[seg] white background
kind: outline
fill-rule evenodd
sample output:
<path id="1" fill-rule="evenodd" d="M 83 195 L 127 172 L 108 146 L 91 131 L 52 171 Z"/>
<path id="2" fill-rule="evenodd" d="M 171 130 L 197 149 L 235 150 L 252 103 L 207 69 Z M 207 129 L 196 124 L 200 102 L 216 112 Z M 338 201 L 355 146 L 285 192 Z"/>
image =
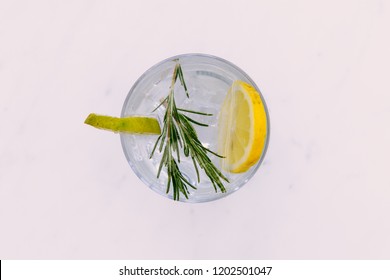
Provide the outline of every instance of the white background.
<path id="1" fill-rule="evenodd" d="M 390 258 L 390 176 L 388 160 L 390 156 L 390 105 L 389 52 L 390 2 L 377 0 L 345 1 L 178 1 L 2 1 L 0 8 L 0 259 L 15 259 L 366 259 Z M 117 135 L 96 130 L 83 124 L 85 117 L 91 112 L 118 116 L 128 91 L 139 76 L 152 65 L 172 55 L 194 52 L 212 54 L 227 59 L 246 71 L 261 89 L 269 107 L 271 119 L 271 140 L 265 161 L 253 179 L 240 191 L 219 201 L 201 204 L 176 203 L 156 194 L 143 185 L 127 164 Z"/>

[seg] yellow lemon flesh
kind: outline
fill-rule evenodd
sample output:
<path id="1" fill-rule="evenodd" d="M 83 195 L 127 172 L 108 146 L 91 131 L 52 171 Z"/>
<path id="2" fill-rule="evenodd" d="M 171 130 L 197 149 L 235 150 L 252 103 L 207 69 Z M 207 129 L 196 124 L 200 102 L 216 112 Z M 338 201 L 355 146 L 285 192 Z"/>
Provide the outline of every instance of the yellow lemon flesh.
<path id="1" fill-rule="evenodd" d="M 158 120 L 152 117 L 139 116 L 135 116 L 123 117 L 121 118 L 108 116 L 93 114 L 91 114 L 86 118 L 85 123 L 97 128 L 103 129 L 115 132 L 128 133 L 151 134 L 160 134 L 161 132 L 160 126 Z"/>
<path id="2" fill-rule="evenodd" d="M 257 163 L 261 156 L 263 151 L 267 135 L 267 116 L 264 105 L 259 94 L 254 87 L 242 81 L 237 80 L 233 83 L 228 92 L 222 106 L 219 118 L 218 145 L 218 153 L 224 157 L 222 160 L 222 168 L 227 171 L 233 173 L 239 173 L 247 171 L 250 167 Z"/>

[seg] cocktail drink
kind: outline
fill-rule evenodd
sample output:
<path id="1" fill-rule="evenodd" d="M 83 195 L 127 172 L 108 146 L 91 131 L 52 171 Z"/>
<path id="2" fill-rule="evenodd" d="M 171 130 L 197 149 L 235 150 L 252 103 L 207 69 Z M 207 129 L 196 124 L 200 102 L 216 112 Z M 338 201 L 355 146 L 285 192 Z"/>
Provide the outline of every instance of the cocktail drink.
<path id="1" fill-rule="evenodd" d="M 263 160 L 269 140 L 269 118 L 264 100 L 254 82 L 241 70 L 229 62 L 213 56 L 198 54 L 186 54 L 167 59 L 152 67 L 141 76 L 131 89 L 124 103 L 121 116 L 149 116 L 157 119 L 164 135 L 120 133 L 121 141 L 125 155 L 130 165 L 139 178 L 155 192 L 172 199 L 188 202 L 204 202 L 219 199 L 239 189 L 254 175 Z M 186 143 L 196 137 L 203 147 L 203 151 L 215 169 L 209 170 L 210 165 L 203 162 L 204 155 L 197 160 L 197 148 L 186 147 Z M 170 129 L 175 119 L 169 111 L 174 107 L 178 119 L 190 123 L 196 133 L 195 137 L 188 137 L 190 128 L 176 124 L 176 130 Z M 174 185 L 180 179 L 186 186 L 186 192 L 175 191 Z M 248 124 L 242 114 L 237 108 L 242 108 L 248 116 Z M 247 135 L 244 144 L 241 136 L 230 136 L 235 133 Z M 168 139 L 176 136 L 176 147 Z M 174 102 L 168 98 L 170 92 Z M 173 174 L 179 172 L 180 177 Z"/>

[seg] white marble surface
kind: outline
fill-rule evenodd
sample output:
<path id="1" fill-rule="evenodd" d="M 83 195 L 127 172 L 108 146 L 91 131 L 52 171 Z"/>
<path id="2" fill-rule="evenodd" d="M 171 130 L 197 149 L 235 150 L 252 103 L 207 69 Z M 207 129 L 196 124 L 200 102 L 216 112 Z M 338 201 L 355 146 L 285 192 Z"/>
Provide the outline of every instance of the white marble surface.
<path id="1" fill-rule="evenodd" d="M 0 259 L 183 259 L 256 259 L 365 259 L 390 258 L 390 124 L 389 40 L 390 2 L 377 0 L 345 1 L 96 1 L 13 1 L 1 0 L 0 9 Z M 82 123 L 89 112 L 119 115 L 126 94 L 137 78 L 153 64 L 174 54 L 198 52 L 216 55 L 231 61 L 246 71 L 261 88 L 268 104 L 271 117 L 271 141 L 265 162 L 253 179 L 239 192 L 216 202 L 201 204 L 176 203 L 159 196 L 144 186 L 131 170 L 124 157 L 118 136 L 94 130 Z"/>

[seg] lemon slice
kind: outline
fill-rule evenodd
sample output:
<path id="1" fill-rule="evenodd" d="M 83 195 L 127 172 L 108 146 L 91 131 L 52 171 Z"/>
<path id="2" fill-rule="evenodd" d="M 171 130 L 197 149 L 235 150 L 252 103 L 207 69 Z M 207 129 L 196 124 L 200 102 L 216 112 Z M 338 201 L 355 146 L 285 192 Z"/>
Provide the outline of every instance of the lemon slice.
<path id="1" fill-rule="evenodd" d="M 108 130 L 115 132 L 131 133 L 150 134 L 160 134 L 161 132 L 160 126 L 158 120 L 152 117 L 138 116 L 131 116 L 122 118 L 100 115 L 95 114 L 91 114 L 86 118 L 85 123 L 90 125 L 96 128 Z"/>
<path id="2" fill-rule="evenodd" d="M 237 80 L 233 83 L 228 92 L 223 103 L 219 117 L 218 146 L 218 151 L 220 155 L 225 156 L 222 160 L 222 168 L 227 171 L 233 173 L 239 173 L 247 171 L 250 167 L 257 163 L 260 158 L 264 148 L 267 134 L 267 116 L 264 105 L 259 94 L 254 87 L 242 81 Z"/>

